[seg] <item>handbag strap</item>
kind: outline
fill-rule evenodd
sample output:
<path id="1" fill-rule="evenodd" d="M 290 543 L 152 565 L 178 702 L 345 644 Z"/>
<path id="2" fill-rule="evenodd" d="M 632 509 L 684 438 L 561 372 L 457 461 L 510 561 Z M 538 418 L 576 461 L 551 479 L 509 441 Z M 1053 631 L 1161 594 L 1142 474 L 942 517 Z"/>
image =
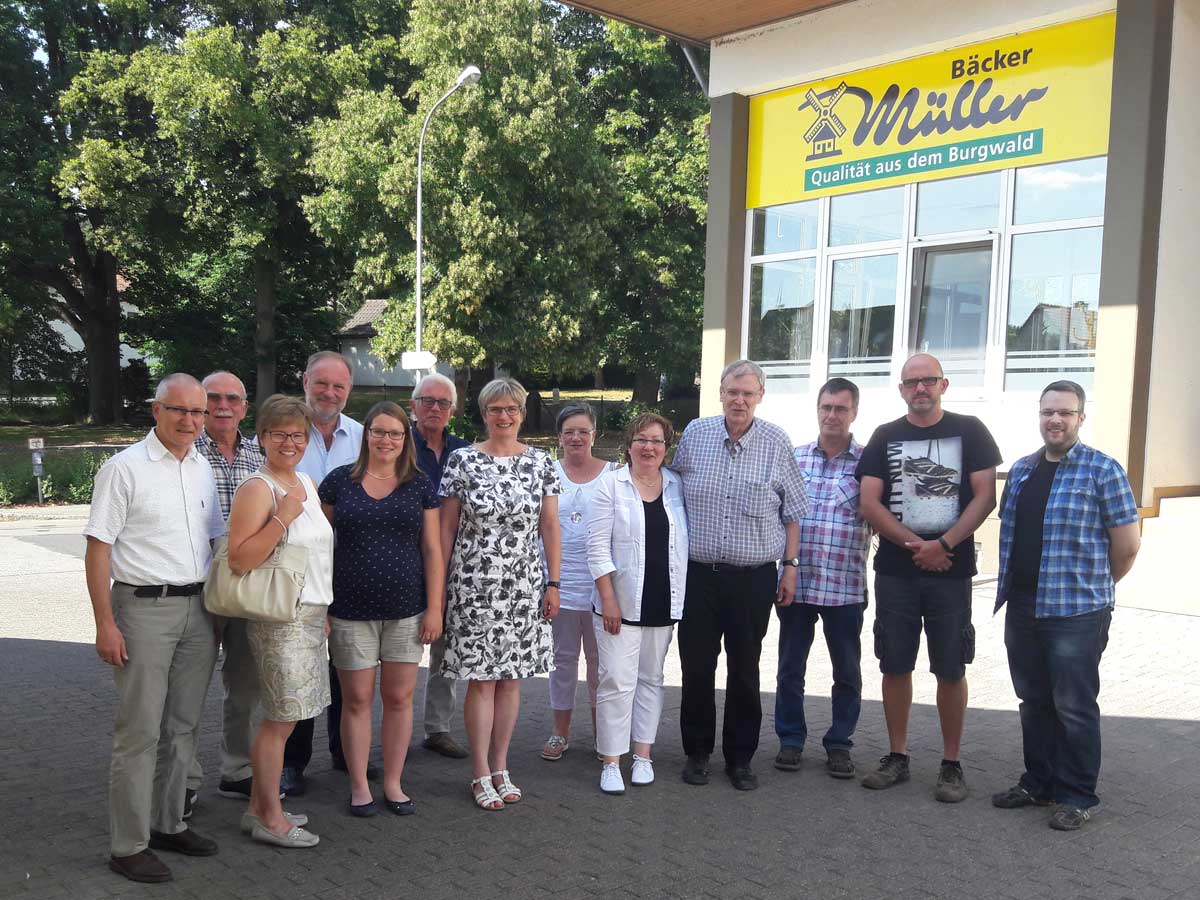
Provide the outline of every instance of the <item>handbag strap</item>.
<path id="1" fill-rule="evenodd" d="M 276 497 L 276 492 L 280 489 L 276 482 L 260 470 L 248 476 L 239 486 L 239 490 L 242 485 L 253 479 L 261 480 L 269 486 L 273 507 L 273 515 L 277 514 L 278 510 L 278 503 Z M 278 545 L 286 546 L 289 539 L 289 530 L 287 526 L 284 526 L 284 533 Z"/>

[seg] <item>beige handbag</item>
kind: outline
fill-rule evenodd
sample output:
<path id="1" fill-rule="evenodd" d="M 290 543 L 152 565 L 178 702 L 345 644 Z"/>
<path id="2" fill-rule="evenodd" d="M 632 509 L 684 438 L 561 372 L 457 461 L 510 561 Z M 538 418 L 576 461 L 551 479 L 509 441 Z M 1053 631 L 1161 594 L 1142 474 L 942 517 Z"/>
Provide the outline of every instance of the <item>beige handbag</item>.
<path id="1" fill-rule="evenodd" d="M 290 623 L 296 620 L 300 605 L 300 596 L 304 586 L 308 552 L 306 547 L 289 544 L 287 530 L 269 557 L 257 567 L 239 576 L 231 570 L 228 560 L 228 535 L 221 537 L 217 543 L 204 590 L 205 607 L 212 615 L 273 623 Z M 272 499 L 276 512 L 275 485 L 263 475 L 255 474 L 249 478 L 258 478 L 271 485 Z"/>

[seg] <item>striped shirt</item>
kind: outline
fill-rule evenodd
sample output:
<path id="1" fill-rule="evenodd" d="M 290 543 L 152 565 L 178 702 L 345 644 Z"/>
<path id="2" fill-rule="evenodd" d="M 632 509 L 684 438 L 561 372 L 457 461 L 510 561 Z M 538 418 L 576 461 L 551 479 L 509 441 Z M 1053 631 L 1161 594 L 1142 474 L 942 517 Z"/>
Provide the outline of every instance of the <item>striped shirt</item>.
<path id="1" fill-rule="evenodd" d="M 748 431 L 737 441 L 730 440 L 723 415 L 694 420 L 684 430 L 671 467 L 681 475 L 689 529 L 689 557 L 696 562 L 751 567 L 781 559 L 785 548 L 785 524 L 803 519 L 810 505 L 788 435 L 780 427 L 760 419 L 754 419 Z"/>
<path id="2" fill-rule="evenodd" d="M 1061 459 L 1046 506 L 1035 615 L 1039 618 L 1078 616 L 1115 606 L 1115 592 L 1109 559 L 1109 529 L 1139 521 L 1135 501 L 1125 471 L 1114 459 L 1078 441 Z M 1022 488 L 1044 455 L 1044 449 L 1019 460 L 1010 470 L 1000 502 L 1000 571 L 996 610 L 1008 599 L 1012 582 L 1011 557 L 1014 540 L 1017 505 Z"/>
<path id="3" fill-rule="evenodd" d="M 263 466 L 265 460 L 263 452 L 256 442 L 246 438 L 239 431 L 235 439 L 233 463 L 228 461 L 217 444 L 209 435 L 205 428 L 195 442 L 196 450 L 209 461 L 216 484 L 222 515 L 227 523 L 234 493 L 243 480 Z"/>
<path id="4" fill-rule="evenodd" d="M 854 474 L 863 449 L 853 438 L 849 448 L 830 460 L 816 442 L 797 448 L 795 454 L 811 505 L 810 513 L 800 521 L 800 565 L 796 598 L 798 602 L 822 606 L 844 606 L 864 602 L 866 564 L 870 543 L 870 529 L 859 513 L 859 483 Z"/>

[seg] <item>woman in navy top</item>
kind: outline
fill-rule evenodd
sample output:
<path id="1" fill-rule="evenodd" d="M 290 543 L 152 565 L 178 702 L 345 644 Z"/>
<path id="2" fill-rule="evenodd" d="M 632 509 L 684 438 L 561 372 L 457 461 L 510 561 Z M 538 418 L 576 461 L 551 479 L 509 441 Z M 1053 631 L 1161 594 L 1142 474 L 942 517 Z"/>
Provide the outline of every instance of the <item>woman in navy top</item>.
<path id="1" fill-rule="evenodd" d="M 343 698 L 341 736 L 351 782 L 350 813 L 365 817 L 377 811 L 366 776 L 371 739 L 371 709 L 375 687 L 375 666 L 381 664 L 380 689 L 383 706 L 384 801 L 387 808 L 400 816 L 414 813 L 414 804 L 401 788 L 401 778 L 412 731 L 412 698 L 424 644 L 437 640 L 442 631 L 444 584 L 438 517 L 440 503 L 434 487 L 417 466 L 408 417 L 399 405 L 386 401 L 375 404 L 366 417 L 358 462 L 332 470 L 317 489 L 323 508 L 334 528 L 333 601 L 330 611 L 330 656 L 338 672 Z"/>

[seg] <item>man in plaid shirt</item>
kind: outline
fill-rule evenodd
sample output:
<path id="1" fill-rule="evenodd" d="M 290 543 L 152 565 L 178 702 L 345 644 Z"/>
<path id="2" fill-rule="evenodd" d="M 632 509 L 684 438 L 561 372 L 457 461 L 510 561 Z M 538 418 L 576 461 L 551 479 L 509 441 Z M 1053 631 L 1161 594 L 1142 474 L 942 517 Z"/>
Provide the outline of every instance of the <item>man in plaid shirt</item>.
<path id="1" fill-rule="evenodd" d="M 195 442 L 196 450 L 210 462 L 217 489 L 223 519 L 227 522 L 233 495 L 240 484 L 263 465 L 264 455 L 257 442 L 242 434 L 238 428 L 248 412 L 246 389 L 241 380 L 230 372 L 218 371 L 207 376 L 202 383 L 207 395 L 207 414 L 203 430 Z M 226 619 L 221 632 L 225 655 L 220 669 L 224 692 L 219 794 L 248 800 L 251 786 L 250 746 L 251 742 L 251 717 L 259 695 L 258 675 L 246 639 L 246 619 Z M 195 757 L 189 771 L 184 818 L 189 816 L 204 773 Z"/>
<path id="2" fill-rule="evenodd" d="M 1000 809 L 1059 804 L 1050 821 L 1051 828 L 1067 831 L 1079 829 L 1099 809 L 1095 791 L 1101 759 L 1098 665 L 1107 642 L 1114 601 L 1114 585 L 1131 569 L 1140 544 L 1137 509 L 1127 476 L 1117 461 L 1077 440 L 1084 417 L 1085 392 L 1071 380 L 1049 384 L 1041 395 L 1039 415 L 1044 448 L 1018 461 L 1010 470 L 1001 501 L 1000 573 L 996 609 L 1007 602 L 1005 640 L 1014 688 L 1019 700 L 1026 771 L 1017 784 L 991 799 Z"/>
<path id="3" fill-rule="evenodd" d="M 728 364 L 720 380 L 723 415 L 694 420 L 686 428 L 671 466 L 681 475 L 688 522 L 689 558 L 684 614 L 678 630 L 682 679 L 680 726 L 687 761 L 681 777 L 687 784 L 708 784 L 708 759 L 715 746 L 715 670 L 723 638 L 727 672 L 722 744 L 726 773 L 735 789 L 747 791 L 758 787 L 750 764 L 758 745 L 762 717 L 758 662 L 773 603 L 788 605 L 793 601 L 797 579 L 799 524 L 810 506 L 788 435 L 778 426 L 754 417 L 764 393 L 763 369 L 747 359 Z M 781 557 L 785 565 L 780 575 L 777 564 Z"/>
<path id="4" fill-rule="evenodd" d="M 846 378 L 833 378 L 819 389 L 817 404 L 819 439 L 794 451 L 811 505 L 809 514 L 800 521 L 799 564 L 795 603 L 775 609 L 780 622 L 775 723 L 781 746 L 774 767 L 786 771 L 799 770 L 807 731 L 804 710 L 805 671 L 817 621 L 820 617 L 833 668 L 832 722 L 823 739 L 828 774 L 846 780 L 855 775 L 850 750 L 861 707 L 861 633 L 866 605 L 865 571 L 871 532 L 858 511 L 859 484 L 854 474 L 863 449 L 849 432 L 858 412 L 859 388 Z"/>

